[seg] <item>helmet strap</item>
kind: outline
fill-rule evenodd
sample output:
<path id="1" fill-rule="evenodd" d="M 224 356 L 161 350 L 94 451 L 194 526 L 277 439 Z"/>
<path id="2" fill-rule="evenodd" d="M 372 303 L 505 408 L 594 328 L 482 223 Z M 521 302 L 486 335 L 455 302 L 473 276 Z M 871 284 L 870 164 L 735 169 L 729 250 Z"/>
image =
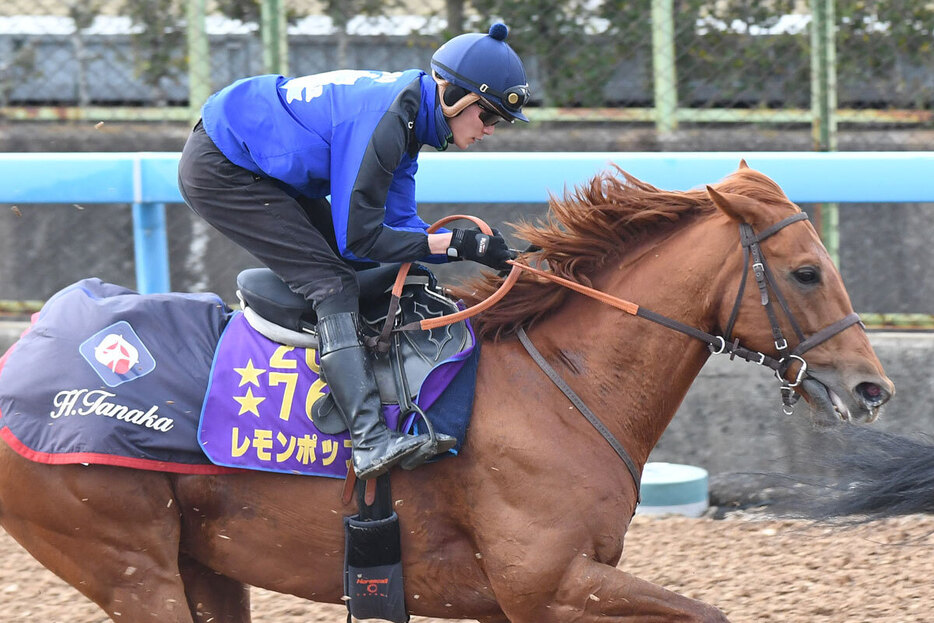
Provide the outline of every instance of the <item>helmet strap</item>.
<path id="1" fill-rule="evenodd" d="M 453 138 L 447 119 L 444 115 L 440 106 L 435 106 L 433 113 L 435 120 L 435 125 L 437 136 L 438 144 L 435 148 L 439 151 L 445 151 L 448 147 Z"/>
<path id="2" fill-rule="evenodd" d="M 437 74 L 433 70 L 432 75 L 438 85 L 438 97 L 442 111 L 445 117 L 452 118 L 459 114 L 471 104 L 480 100 L 480 95 L 469 91 L 459 99 L 451 104 L 447 103 L 445 95 L 446 88 L 458 89 L 462 88 L 454 85 Z"/>

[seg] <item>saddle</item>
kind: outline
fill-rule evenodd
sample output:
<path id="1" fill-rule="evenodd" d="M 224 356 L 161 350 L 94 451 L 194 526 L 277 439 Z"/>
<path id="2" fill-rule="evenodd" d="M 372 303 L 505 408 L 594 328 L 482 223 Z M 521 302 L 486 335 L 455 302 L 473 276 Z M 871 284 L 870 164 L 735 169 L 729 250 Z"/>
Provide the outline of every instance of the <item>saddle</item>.
<path id="1" fill-rule="evenodd" d="M 472 334 L 464 321 L 426 331 L 418 330 L 388 332 L 388 350 L 384 328 L 414 323 L 459 311 L 458 306 L 441 291 L 434 276 L 427 268 L 413 264 L 405 281 L 394 318 L 387 320 L 391 308 L 392 290 L 400 264 L 392 264 L 357 272 L 364 343 L 379 347 L 369 349 L 382 403 L 399 405 L 400 417 L 415 412 L 434 438 L 433 425 L 414 401 L 424 381 L 436 366 L 472 346 Z M 344 591 L 347 596 L 348 620 L 377 618 L 398 623 L 410 621 L 404 599 L 399 518 L 393 509 L 389 474 L 383 474 L 374 481 L 354 482 L 351 469 L 346 480 L 344 499 L 349 502 L 351 486 L 356 492 L 358 514 L 344 518 L 345 536 Z M 237 294 L 246 319 L 253 329 L 272 341 L 289 346 L 318 349 L 315 312 L 305 298 L 295 293 L 269 269 L 258 268 L 242 271 L 237 278 Z M 329 394 L 313 404 L 312 416 L 315 426 L 326 434 L 338 434 L 347 428 Z"/>
<path id="2" fill-rule="evenodd" d="M 471 346 L 472 337 L 465 323 L 461 322 L 428 331 L 405 331 L 391 333 L 389 351 L 368 349 L 374 365 L 374 371 L 382 402 L 386 404 L 398 404 L 403 413 L 420 412 L 414 401 L 425 379 L 435 366 Z M 272 341 L 289 346 L 318 349 L 318 340 L 316 325 L 317 319 L 310 302 L 290 289 L 277 275 L 266 267 L 243 270 L 237 277 L 237 295 L 248 323 L 259 333 Z M 413 265 L 404 283 L 398 311 L 391 325 L 398 326 L 457 312 L 459 307 L 444 294 L 433 274 L 423 266 Z M 363 336 L 366 342 L 374 344 L 387 320 L 392 287 L 401 264 L 387 264 L 356 273 L 360 289 L 360 306 Z M 333 402 L 329 397 L 316 403 L 311 415 L 316 427 L 327 434 L 338 434 L 347 428 L 337 413 Z"/>

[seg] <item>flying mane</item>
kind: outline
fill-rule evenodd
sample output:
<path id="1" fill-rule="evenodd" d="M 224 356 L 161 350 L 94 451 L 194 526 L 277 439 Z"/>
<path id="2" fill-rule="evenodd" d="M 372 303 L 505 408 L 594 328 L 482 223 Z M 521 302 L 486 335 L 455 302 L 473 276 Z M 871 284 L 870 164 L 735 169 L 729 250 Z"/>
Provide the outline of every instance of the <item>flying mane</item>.
<path id="1" fill-rule="evenodd" d="M 537 223 L 521 222 L 513 225 L 517 236 L 538 249 L 523 255 L 522 261 L 537 265 L 547 265 L 549 270 L 562 277 L 590 285 L 592 275 L 605 264 L 620 257 L 637 242 L 651 236 L 670 231 L 695 217 L 713 212 L 715 208 L 704 190 L 664 191 L 638 179 L 614 165 L 612 170 L 602 172 L 562 198 L 550 196 L 548 215 Z M 524 272 L 518 281 L 503 300 L 472 320 L 480 336 L 496 339 L 510 335 L 523 326 L 527 326 L 559 307 L 570 291 L 554 283 Z M 790 203 L 778 185 L 766 176 L 742 164 L 741 168 L 714 186 L 718 191 L 740 194 L 768 203 Z M 455 294 L 471 305 L 485 299 L 499 287 L 504 278 L 485 273 L 455 289 Z"/>

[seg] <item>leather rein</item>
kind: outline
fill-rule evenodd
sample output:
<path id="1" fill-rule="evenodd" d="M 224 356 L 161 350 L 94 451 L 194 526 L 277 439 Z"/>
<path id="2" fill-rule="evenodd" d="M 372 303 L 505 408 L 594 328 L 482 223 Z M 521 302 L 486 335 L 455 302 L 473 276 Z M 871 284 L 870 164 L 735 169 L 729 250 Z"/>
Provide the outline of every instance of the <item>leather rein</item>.
<path id="1" fill-rule="evenodd" d="M 521 272 L 526 271 L 631 314 L 682 333 L 706 343 L 711 354 L 728 356 L 771 368 L 781 384 L 783 411 L 790 416 L 799 396 L 794 390 L 807 376 L 808 367 L 803 354 L 855 324 L 863 326 L 857 313 L 852 313 L 806 337 L 795 320 L 785 298 L 777 287 L 772 273 L 761 250 L 760 243 L 789 225 L 809 218 L 805 212 L 799 212 L 780 221 L 757 234 L 747 222 L 739 224 L 744 270 L 724 335 L 714 335 L 658 313 L 643 308 L 636 304 L 532 266 L 511 260 L 512 269 L 496 292 L 480 303 L 456 313 L 393 327 L 405 278 L 410 264 L 402 264 L 393 288 L 389 311 L 382 333 L 374 342 L 377 349 L 388 343 L 391 332 L 414 330 L 429 330 L 455 323 L 484 311 L 502 299 L 517 281 Z M 749 272 L 746 267 L 750 262 L 762 304 L 769 319 L 774 345 L 780 356 L 776 357 L 741 346 L 738 338 L 731 337 L 741 305 Z M 638 496 L 641 482 L 640 471 L 624 447 L 539 353 L 521 327 L 517 332 L 517 337 L 534 361 L 599 432 L 626 465 L 635 483 Z M 798 340 L 797 346 L 790 350 L 782 331 L 772 296 L 790 324 Z M 492 232 L 485 222 L 475 217 L 463 215 L 452 215 L 435 223 L 428 229 L 430 233 L 449 221 L 463 219 L 473 221 L 489 236 Z M 800 364 L 792 382 L 784 377 L 795 362 Z"/>

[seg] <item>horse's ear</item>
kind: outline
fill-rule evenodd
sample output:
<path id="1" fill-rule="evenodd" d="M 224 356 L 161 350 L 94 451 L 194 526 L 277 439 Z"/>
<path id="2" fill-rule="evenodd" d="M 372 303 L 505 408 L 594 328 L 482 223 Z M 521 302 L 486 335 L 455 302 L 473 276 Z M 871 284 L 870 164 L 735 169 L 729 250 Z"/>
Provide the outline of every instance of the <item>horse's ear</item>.
<path id="1" fill-rule="evenodd" d="M 753 223 L 759 208 L 759 204 L 753 199 L 742 195 L 730 193 L 720 193 L 707 184 L 706 188 L 708 195 L 714 204 L 729 217 L 735 221 Z"/>
<path id="2" fill-rule="evenodd" d="M 745 160 L 746 159 L 741 159 L 739 164 L 738 169 L 748 169 L 749 167 Z"/>

